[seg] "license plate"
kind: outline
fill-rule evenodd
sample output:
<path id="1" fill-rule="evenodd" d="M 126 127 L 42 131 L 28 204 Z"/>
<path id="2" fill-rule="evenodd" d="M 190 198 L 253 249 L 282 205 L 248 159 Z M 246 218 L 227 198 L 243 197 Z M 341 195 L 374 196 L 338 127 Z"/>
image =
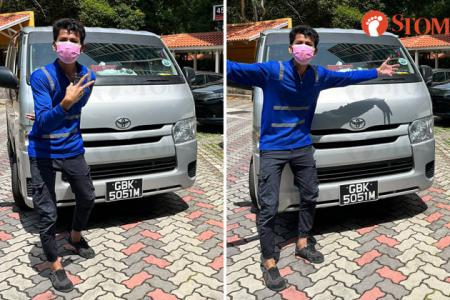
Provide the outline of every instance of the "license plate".
<path id="1" fill-rule="evenodd" d="M 106 201 L 111 201 L 138 198 L 142 197 L 142 179 L 131 179 L 129 180 L 124 180 L 109 182 L 106 183 Z"/>
<path id="2" fill-rule="evenodd" d="M 339 202 L 341 206 L 344 205 L 354 204 L 364 202 L 374 201 L 378 199 L 378 181 L 370 181 L 372 182 L 367 182 L 348 184 L 340 186 L 340 197 Z"/>

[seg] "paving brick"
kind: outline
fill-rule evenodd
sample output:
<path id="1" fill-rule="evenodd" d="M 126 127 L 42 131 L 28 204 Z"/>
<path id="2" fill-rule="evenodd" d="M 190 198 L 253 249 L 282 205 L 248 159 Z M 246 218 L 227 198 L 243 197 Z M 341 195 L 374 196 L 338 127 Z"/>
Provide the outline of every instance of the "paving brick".
<path id="1" fill-rule="evenodd" d="M 380 298 L 384 296 L 386 294 L 382 291 L 381 291 L 379 287 L 374 287 L 374 288 L 370 290 L 365 292 L 361 297 L 360 300 L 375 300 Z"/>

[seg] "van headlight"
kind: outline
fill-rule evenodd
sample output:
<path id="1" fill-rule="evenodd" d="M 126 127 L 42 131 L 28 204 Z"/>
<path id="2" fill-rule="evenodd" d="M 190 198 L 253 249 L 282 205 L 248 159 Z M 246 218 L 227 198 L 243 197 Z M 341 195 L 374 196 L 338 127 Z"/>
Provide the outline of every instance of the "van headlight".
<path id="1" fill-rule="evenodd" d="M 175 123 L 174 127 L 173 128 L 173 137 L 176 144 L 186 142 L 195 139 L 196 131 L 196 121 L 195 117 L 191 117 L 193 118 L 189 118 L 181 120 Z"/>
<path id="2" fill-rule="evenodd" d="M 433 131 L 434 121 L 433 116 L 432 116 L 424 118 L 418 119 L 412 122 L 409 127 L 409 137 L 412 144 L 414 144 L 422 142 L 433 138 Z"/>

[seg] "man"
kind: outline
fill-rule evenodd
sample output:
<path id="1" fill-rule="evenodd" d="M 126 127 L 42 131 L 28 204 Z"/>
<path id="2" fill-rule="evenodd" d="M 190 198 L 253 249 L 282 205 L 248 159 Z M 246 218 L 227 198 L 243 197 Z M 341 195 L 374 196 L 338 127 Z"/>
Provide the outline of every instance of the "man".
<path id="1" fill-rule="evenodd" d="M 323 263 L 323 255 L 316 249 L 310 238 L 314 219 L 318 187 L 317 173 L 313 154 L 314 150 L 310 135 L 311 125 L 320 91 L 330 88 L 346 86 L 375 78 L 380 75 L 392 76 L 400 65 L 388 65 L 389 58 L 377 69 L 343 72 L 330 71 L 320 66 L 312 66 L 308 64 L 317 52 L 319 37 L 316 31 L 308 26 L 297 26 L 291 30 L 289 52 L 293 57 L 290 61 L 243 64 L 227 61 L 227 78 L 231 81 L 244 85 L 257 86 L 263 89 L 264 99 L 261 121 L 260 142 L 260 168 L 258 182 L 258 192 L 260 208 L 257 224 L 262 255 L 261 266 L 266 287 L 278 291 L 285 288 L 286 282 L 280 275 L 274 255 L 274 222 L 278 208 L 280 181 L 283 168 L 288 163 L 294 175 L 294 183 L 298 187 L 301 199 L 299 208 L 298 239 L 296 245 L 295 254 L 313 263 Z"/>
<path id="2" fill-rule="evenodd" d="M 34 116 L 27 116 L 35 122 L 30 133 L 28 151 L 30 159 L 33 193 L 33 204 L 39 215 L 39 227 L 42 246 L 51 270 L 50 277 L 52 284 L 56 290 L 66 292 L 73 290 L 73 284 L 68 278 L 63 268 L 60 257 L 58 257 L 55 236 L 57 212 L 55 189 L 55 172 L 60 171 L 66 174 L 76 199 L 72 228 L 68 240 L 76 253 L 85 258 L 93 258 L 95 254 L 93 250 L 82 236 L 81 231 L 85 228 L 95 200 L 94 188 L 90 175 L 90 170 L 84 158 L 84 149 L 80 129 L 80 115 L 82 108 L 87 102 L 91 94 L 95 76 L 88 68 L 76 62 L 80 54 L 84 49 L 85 29 L 81 23 L 72 19 L 62 19 L 55 22 L 53 26 L 53 49 L 58 57 L 54 62 L 34 71 L 30 78 L 34 101 Z"/>

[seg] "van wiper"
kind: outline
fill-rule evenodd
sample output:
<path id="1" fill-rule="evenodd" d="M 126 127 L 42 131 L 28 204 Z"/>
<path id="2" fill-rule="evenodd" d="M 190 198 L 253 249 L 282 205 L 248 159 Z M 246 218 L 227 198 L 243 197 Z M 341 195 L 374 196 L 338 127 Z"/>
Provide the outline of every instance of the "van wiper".
<path id="1" fill-rule="evenodd" d="M 398 81 L 396 80 L 404 81 L 407 79 L 403 77 L 385 77 L 387 78 L 382 78 L 379 80 L 384 81 Z"/>
<path id="2" fill-rule="evenodd" d="M 170 80 L 168 79 L 146 79 L 146 82 L 167 82 Z"/>

